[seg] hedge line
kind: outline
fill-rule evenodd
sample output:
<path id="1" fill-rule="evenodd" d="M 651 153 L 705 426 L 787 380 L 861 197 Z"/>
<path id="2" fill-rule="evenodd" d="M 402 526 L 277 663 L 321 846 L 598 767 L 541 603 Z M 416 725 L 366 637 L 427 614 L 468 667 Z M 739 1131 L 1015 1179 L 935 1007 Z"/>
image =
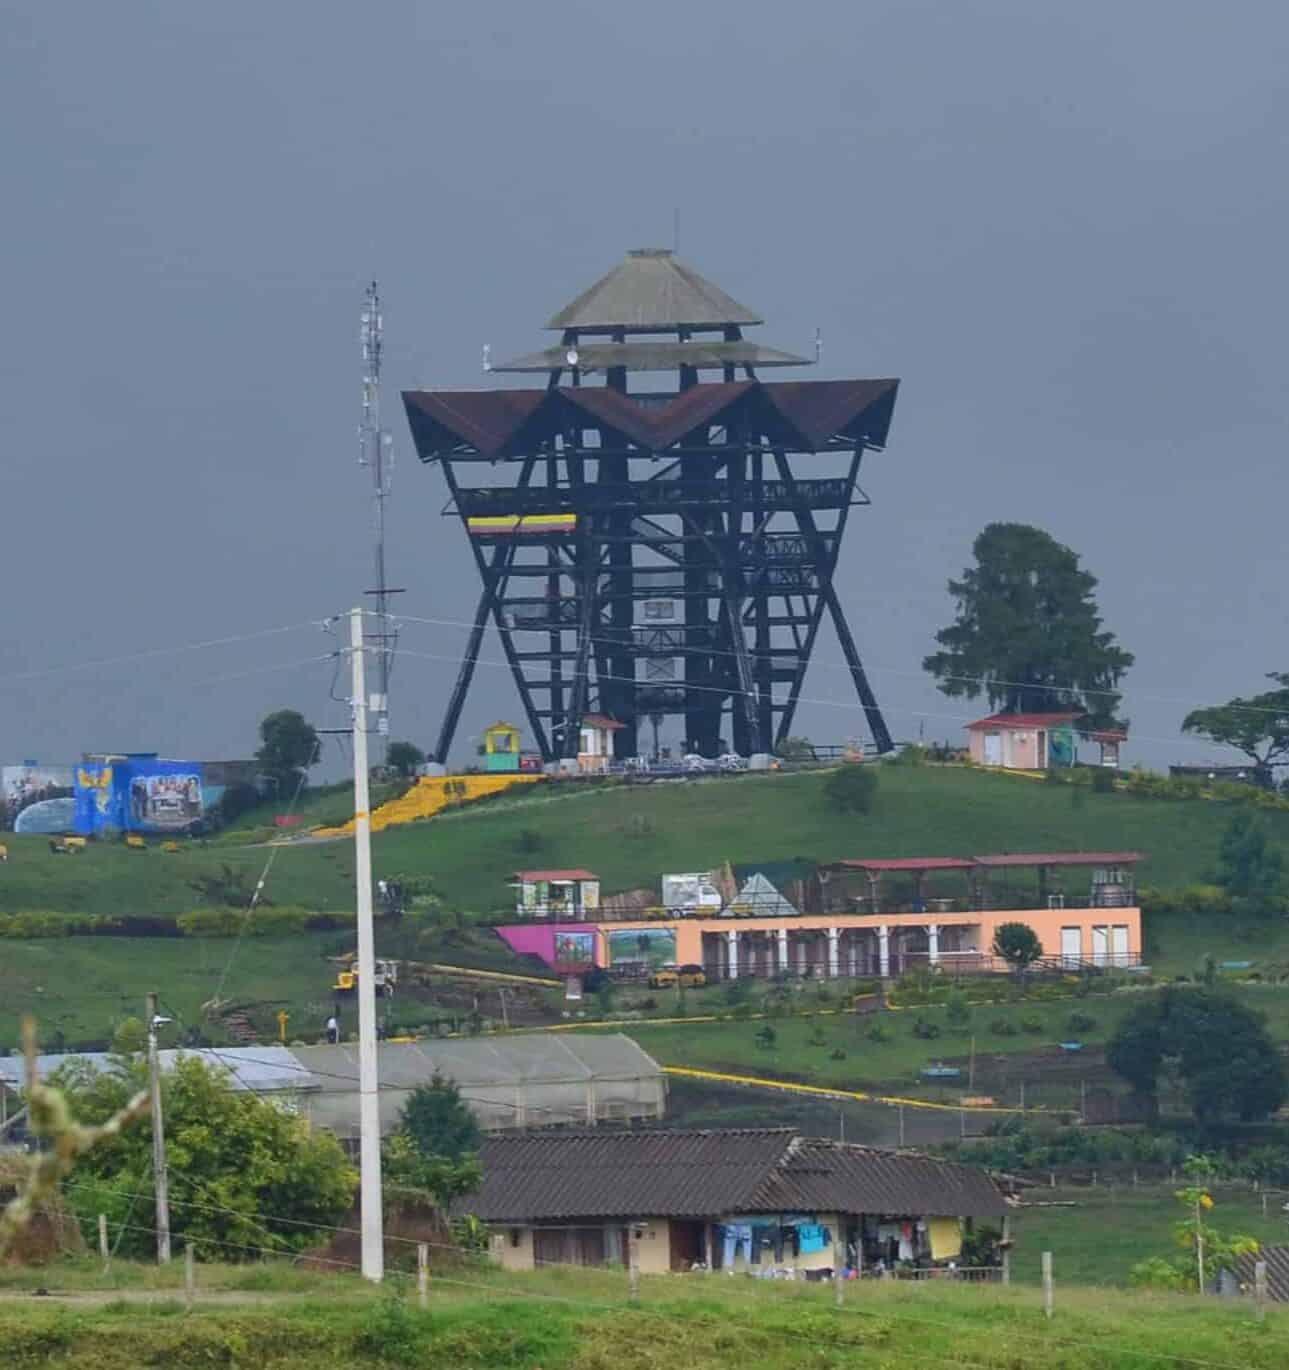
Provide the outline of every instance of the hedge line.
<path id="1" fill-rule="evenodd" d="M 46 939 L 78 935 L 140 937 L 233 937 L 245 930 L 246 935 L 262 937 L 304 932 L 338 930 L 353 926 L 354 915 L 349 912 L 324 912 L 292 907 L 258 908 L 248 920 L 245 909 L 212 908 L 171 915 L 127 915 L 113 916 L 40 911 L 0 915 L 0 939 Z"/>

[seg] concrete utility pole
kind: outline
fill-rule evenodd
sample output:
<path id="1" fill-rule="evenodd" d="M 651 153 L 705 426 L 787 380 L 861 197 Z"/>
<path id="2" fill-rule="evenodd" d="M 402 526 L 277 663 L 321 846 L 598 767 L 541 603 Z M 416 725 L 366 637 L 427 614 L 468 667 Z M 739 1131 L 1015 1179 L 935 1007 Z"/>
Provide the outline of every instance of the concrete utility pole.
<path id="1" fill-rule="evenodd" d="M 171 1258 L 170 1224 L 168 1200 L 168 1182 L 157 1036 L 157 1028 L 171 1020 L 160 1017 L 158 1010 L 158 995 L 154 992 L 148 994 L 146 1003 L 148 1056 L 153 1140 L 153 1160 L 157 1257 L 158 1264 L 168 1264 Z"/>
<path id="2" fill-rule="evenodd" d="M 375 996 L 375 972 L 367 737 L 367 708 L 364 660 L 364 610 L 355 607 L 350 614 L 351 641 L 355 856 L 359 1040 L 361 1244 L 361 1269 L 363 1276 L 378 1283 L 383 1277 L 383 1228 Z"/>

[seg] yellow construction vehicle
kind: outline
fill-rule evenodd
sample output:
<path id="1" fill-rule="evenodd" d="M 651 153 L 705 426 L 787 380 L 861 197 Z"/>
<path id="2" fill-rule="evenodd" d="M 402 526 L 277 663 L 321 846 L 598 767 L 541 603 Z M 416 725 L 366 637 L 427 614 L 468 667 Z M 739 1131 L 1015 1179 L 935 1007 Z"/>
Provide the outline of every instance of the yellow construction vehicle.
<path id="1" fill-rule="evenodd" d="M 374 964 L 374 985 L 376 997 L 393 997 L 397 983 L 398 969 L 398 961 L 377 958 Z M 334 992 L 345 994 L 356 992 L 358 984 L 358 971 L 355 961 L 351 960 L 347 967 L 338 971 L 332 988 Z"/>

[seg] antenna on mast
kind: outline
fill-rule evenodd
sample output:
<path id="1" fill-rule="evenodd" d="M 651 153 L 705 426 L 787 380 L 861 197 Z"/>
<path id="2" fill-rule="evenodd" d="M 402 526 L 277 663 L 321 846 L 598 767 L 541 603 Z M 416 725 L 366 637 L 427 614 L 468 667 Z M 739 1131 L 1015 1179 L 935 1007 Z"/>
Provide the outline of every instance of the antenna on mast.
<path id="1" fill-rule="evenodd" d="M 374 493 L 375 589 L 366 592 L 375 597 L 378 631 L 365 635 L 375 642 L 378 690 L 372 697 L 371 706 L 376 716 L 379 760 L 385 761 L 389 738 L 388 702 L 389 682 L 397 639 L 388 611 L 388 598 L 403 591 L 387 585 L 385 545 L 385 502 L 391 492 L 394 458 L 391 435 L 381 427 L 380 394 L 383 345 L 383 315 L 377 283 L 373 280 L 365 291 L 360 320 L 360 340 L 362 363 L 362 412 L 359 430 L 359 464 L 372 470 Z"/>

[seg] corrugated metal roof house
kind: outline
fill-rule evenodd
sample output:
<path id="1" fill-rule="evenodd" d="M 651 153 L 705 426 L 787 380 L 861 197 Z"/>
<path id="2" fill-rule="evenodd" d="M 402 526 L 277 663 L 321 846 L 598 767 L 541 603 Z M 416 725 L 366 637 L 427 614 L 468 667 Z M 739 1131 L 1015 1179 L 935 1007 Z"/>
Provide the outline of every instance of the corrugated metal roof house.
<path id="1" fill-rule="evenodd" d="M 884 1260 L 931 1263 L 952 1261 L 960 1253 L 962 1228 L 978 1219 L 1004 1219 L 1008 1207 L 1001 1189 L 983 1170 L 927 1157 L 804 1138 L 789 1129 L 743 1129 L 720 1131 L 635 1131 L 489 1137 L 480 1152 L 484 1178 L 481 1191 L 458 1204 L 494 1227 L 496 1252 L 504 1265 L 518 1269 L 545 1263 L 595 1263 L 621 1261 L 633 1242 L 640 1269 L 658 1272 L 708 1263 L 732 1269 L 838 1270 Z"/>

